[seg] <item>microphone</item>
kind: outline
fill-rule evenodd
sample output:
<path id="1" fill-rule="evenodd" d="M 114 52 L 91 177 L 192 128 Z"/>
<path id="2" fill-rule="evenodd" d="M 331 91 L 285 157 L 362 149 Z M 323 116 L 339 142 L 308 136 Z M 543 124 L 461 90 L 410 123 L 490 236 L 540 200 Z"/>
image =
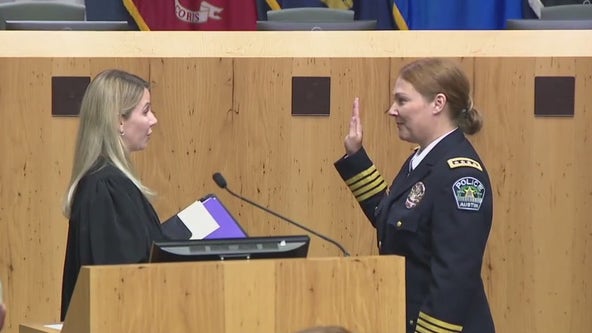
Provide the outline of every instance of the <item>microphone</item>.
<path id="1" fill-rule="evenodd" d="M 215 172 L 212 177 L 214 181 L 219 187 L 228 191 L 231 195 L 256 207 L 295 226 L 308 232 L 322 239 L 331 243 L 340 249 L 344 256 L 350 256 L 347 250 L 340 244 L 334 240 L 315 231 L 294 221 L 275 212 L 252 201 L 233 192 L 227 187 L 227 183 L 225 179 L 220 172 Z"/>

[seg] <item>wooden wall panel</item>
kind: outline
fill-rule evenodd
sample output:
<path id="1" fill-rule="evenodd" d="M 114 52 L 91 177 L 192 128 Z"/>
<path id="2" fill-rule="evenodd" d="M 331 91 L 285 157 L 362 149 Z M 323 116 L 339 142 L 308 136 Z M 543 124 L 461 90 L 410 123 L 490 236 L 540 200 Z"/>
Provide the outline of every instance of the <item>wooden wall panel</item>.
<path id="1" fill-rule="evenodd" d="M 586 181 L 586 165 L 592 162 L 585 143 L 589 132 L 590 116 L 585 105 L 589 105 L 590 60 L 574 58 L 548 59 L 476 59 L 474 87 L 477 105 L 484 112 L 485 126 L 482 132 L 473 138 L 489 170 L 496 195 L 495 202 L 494 224 L 485 260 L 484 277 L 499 331 L 549 332 L 563 330 L 579 332 L 592 325 L 592 319 L 575 308 L 590 308 L 591 297 L 586 278 L 592 274 L 586 253 L 589 249 L 590 234 L 584 211 L 590 207 L 590 185 Z M 534 75 L 561 75 L 576 76 L 576 109 L 574 118 L 535 118 L 533 113 L 534 105 Z M 579 291 L 568 290 L 576 284 Z"/>
<path id="2" fill-rule="evenodd" d="M 489 171 L 495 196 L 494 201 L 494 221 L 484 262 L 483 274 L 493 313 L 499 331 L 519 331 L 526 328 L 532 328 L 534 324 L 534 314 L 529 303 L 533 303 L 532 267 L 533 263 L 531 221 L 533 199 L 532 186 L 537 177 L 531 172 L 532 130 L 534 99 L 533 59 L 501 59 L 476 59 L 474 83 L 475 105 L 482 113 L 484 120 L 484 128 L 472 139 Z"/>
<path id="3" fill-rule="evenodd" d="M 575 146 L 580 134 L 575 131 L 575 126 L 578 121 L 585 121 L 579 113 L 573 118 L 558 118 L 550 119 L 542 117 L 533 120 L 532 142 L 537 143 L 531 146 L 531 171 L 536 177 L 531 188 L 533 209 L 530 222 L 533 241 L 532 255 L 534 264 L 532 273 L 535 302 L 535 328 L 556 331 L 569 327 L 571 316 L 566 311 L 557 310 L 557 304 L 569 304 L 572 294 L 563 292 L 564 286 L 570 286 L 572 275 L 578 271 L 571 259 L 572 254 L 569 248 L 576 223 L 574 209 L 587 201 L 579 192 L 582 177 L 574 173 Z M 535 76 L 575 76 L 575 59 L 571 58 L 564 59 L 550 58 L 535 61 Z M 592 160 L 584 158 L 580 161 L 588 164 Z"/>
<path id="4" fill-rule="evenodd" d="M 590 182 L 590 166 L 592 162 L 592 157 L 590 145 L 592 137 L 592 58 L 576 58 L 575 71 L 577 78 L 575 100 L 576 118 L 573 136 L 574 155 L 571 159 L 573 174 L 575 178 L 574 191 L 566 200 L 577 200 L 573 208 L 573 220 L 569 221 L 561 216 L 556 223 L 569 231 L 569 239 L 565 244 L 569 256 L 565 259 L 571 261 L 572 272 L 568 277 L 568 290 L 557 288 L 559 293 L 569 293 L 569 298 L 565 304 L 566 310 L 564 316 L 569 316 L 565 322 L 569 331 L 577 332 L 592 327 L 592 317 L 587 310 L 592 309 L 592 255 L 592 223 L 590 223 L 592 200 L 592 186 Z"/>
<path id="5" fill-rule="evenodd" d="M 374 242 L 359 238 L 359 234 L 368 235 L 369 225 L 360 211 L 356 210 L 350 215 L 344 216 L 341 205 L 357 208 L 357 204 L 345 188 L 335 188 L 334 184 L 340 182 L 338 175 L 331 164 L 343 154 L 343 141 L 349 120 L 353 98 L 363 85 L 371 87 L 360 97 L 367 100 L 368 110 L 378 103 L 383 104 L 388 98 L 388 72 L 381 72 L 381 68 L 389 65 L 387 59 L 379 60 L 277 59 L 245 59 L 236 61 L 236 70 L 245 74 L 237 76 L 235 84 L 236 102 L 239 110 L 236 116 L 237 137 L 241 138 L 234 150 L 244 153 L 238 165 L 225 172 L 232 187 L 244 195 L 299 222 L 326 234 L 342 242 L 353 253 L 370 253 L 375 247 Z M 327 117 L 309 116 L 291 116 L 291 77 L 300 75 L 332 76 L 331 116 Z M 266 235 L 281 233 L 293 234 L 301 231 L 272 216 L 241 204 L 237 211 L 249 229 Z M 338 255 L 339 251 L 334 246 L 314 237 L 311 254 Z M 236 199 L 231 198 L 224 200 L 231 205 Z M 365 77 L 363 73 L 372 73 L 371 77 Z M 362 221 L 353 224 L 349 221 Z"/>
<path id="6" fill-rule="evenodd" d="M 152 103 L 158 122 L 147 150 L 134 156 L 138 169 L 145 178 L 145 183 L 158 193 L 153 202 L 163 221 L 216 187 L 210 177 L 217 167 L 227 164 L 236 164 L 234 151 L 225 147 L 233 147 L 233 140 L 237 140 L 232 132 L 233 102 L 233 59 L 197 59 L 150 59 L 150 71 L 149 75 L 152 87 Z"/>
<path id="7" fill-rule="evenodd" d="M 61 152 L 57 147 L 51 147 L 51 143 L 57 140 L 51 130 L 50 107 L 50 91 L 51 59 L 32 61 L 28 59 L 13 59 L 0 62 L 0 71 L 2 78 L 0 85 L 0 102 L 2 115 L 0 149 L 2 153 L 2 162 L 0 166 L 1 187 L 0 212 L 0 259 L 6 299 L 10 308 L 9 323 L 18 323 L 13 319 L 24 320 L 38 317 L 50 319 L 46 313 L 57 304 L 57 295 L 47 292 L 58 289 L 60 267 L 63 262 L 64 239 L 60 232 L 64 230 L 62 226 L 55 224 L 60 201 L 52 187 L 60 182 L 50 174 L 58 166 L 55 162 Z"/>
<path id="8" fill-rule="evenodd" d="M 130 70 L 152 81 L 152 101 L 159 121 L 147 150 L 133 156 L 146 184 L 158 192 L 154 204 L 163 220 L 205 193 L 216 192 L 252 235 L 297 234 L 301 231 L 247 205 L 217 188 L 211 179 L 212 172 L 222 171 L 231 189 L 343 243 L 355 255 L 376 254 L 374 232 L 331 164 L 341 156 L 354 96 L 361 96 L 365 146 L 389 183 L 414 146 L 400 141 L 394 123 L 383 111 L 389 106 L 391 90 L 398 68 L 421 54 L 438 55 L 432 52 L 400 53 L 389 57 L 345 56 L 327 57 L 291 56 L 275 58 L 246 57 L 233 53 L 211 57 L 44 57 L 0 58 L 0 152 L 3 161 L 0 165 L 0 271 L 10 312 L 6 333 L 15 333 L 18 322 L 55 322 L 59 315 L 61 279 L 67 224 L 59 209 L 70 172 L 77 118 L 51 118 L 51 75 L 95 75 L 102 70 L 115 67 Z M 589 179 L 592 96 L 592 59 L 586 55 L 578 57 L 556 57 L 526 53 L 513 57 L 489 57 L 473 52 L 459 51 L 461 64 L 470 77 L 474 90 L 475 104 L 485 118 L 484 130 L 470 138 L 480 153 L 491 176 L 495 198 L 494 224 L 484 260 L 483 276 L 499 332 L 526 332 L 543 333 L 561 331 L 586 333 L 592 325 L 592 289 L 589 282 L 592 271 L 592 228 L 587 221 L 592 213 L 592 197 Z M 534 118 L 534 75 L 576 75 L 576 109 L 574 118 Z M 291 117 L 290 112 L 291 77 L 295 75 L 332 76 L 330 117 Z M 333 246 L 313 237 L 310 256 L 332 256 L 340 254 Z M 376 47 L 378 55 L 387 52 Z"/>

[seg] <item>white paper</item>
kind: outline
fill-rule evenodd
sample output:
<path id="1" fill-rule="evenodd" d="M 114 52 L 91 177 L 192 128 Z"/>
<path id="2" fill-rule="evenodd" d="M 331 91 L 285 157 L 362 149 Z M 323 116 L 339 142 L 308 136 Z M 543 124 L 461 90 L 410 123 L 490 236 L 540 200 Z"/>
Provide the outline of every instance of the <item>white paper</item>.
<path id="1" fill-rule="evenodd" d="M 218 224 L 207 210 L 201 201 L 195 201 L 195 202 L 177 214 L 179 218 L 192 233 L 191 239 L 202 239 L 216 230 L 220 227 Z"/>
<path id="2" fill-rule="evenodd" d="M 57 323 L 59 324 L 52 324 L 44 325 L 44 327 L 56 330 L 60 330 L 61 332 L 63 325 L 62 323 Z"/>

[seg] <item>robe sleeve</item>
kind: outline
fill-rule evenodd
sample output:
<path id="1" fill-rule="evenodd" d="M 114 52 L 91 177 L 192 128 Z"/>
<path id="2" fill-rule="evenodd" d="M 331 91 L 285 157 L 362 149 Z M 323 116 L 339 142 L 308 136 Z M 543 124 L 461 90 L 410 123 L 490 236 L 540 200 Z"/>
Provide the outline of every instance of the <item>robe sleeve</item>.
<path id="1" fill-rule="evenodd" d="M 133 187 L 118 179 L 106 178 L 91 184 L 80 193 L 78 210 L 79 235 L 78 239 L 81 243 L 77 245 L 80 250 L 81 265 L 90 264 L 110 264 L 135 263 L 147 261 L 152 238 L 147 224 L 156 222 L 150 212 L 141 208 L 141 201 L 145 199 L 137 188 Z M 83 244 L 86 240 L 89 244 Z"/>

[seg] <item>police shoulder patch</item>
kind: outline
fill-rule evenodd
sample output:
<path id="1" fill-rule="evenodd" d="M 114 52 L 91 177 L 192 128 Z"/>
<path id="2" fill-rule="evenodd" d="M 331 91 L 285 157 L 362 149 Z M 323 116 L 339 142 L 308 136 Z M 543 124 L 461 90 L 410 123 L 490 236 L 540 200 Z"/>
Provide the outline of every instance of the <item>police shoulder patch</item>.
<path id="1" fill-rule="evenodd" d="M 452 158 L 447 160 L 448 166 L 452 169 L 460 167 L 470 167 L 483 171 L 482 167 L 481 167 L 480 163 L 472 159 L 464 157 L 458 157 L 456 158 Z"/>
<path id="2" fill-rule="evenodd" d="M 453 193 L 458 209 L 465 210 L 478 211 L 480 208 L 484 198 L 485 192 L 485 187 L 481 181 L 473 177 L 463 177 L 454 182 L 452 189 Z"/>

